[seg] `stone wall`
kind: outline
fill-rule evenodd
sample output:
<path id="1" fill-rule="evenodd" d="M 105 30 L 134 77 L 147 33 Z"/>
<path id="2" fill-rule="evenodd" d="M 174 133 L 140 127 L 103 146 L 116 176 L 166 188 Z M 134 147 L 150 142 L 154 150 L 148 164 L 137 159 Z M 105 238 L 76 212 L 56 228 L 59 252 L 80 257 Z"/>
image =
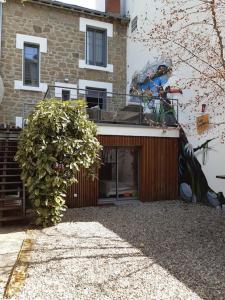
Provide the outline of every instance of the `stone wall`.
<path id="1" fill-rule="evenodd" d="M 16 34 L 23 34 L 47 38 L 48 45 L 48 49 L 47 53 L 41 53 L 40 73 L 42 82 L 52 86 L 57 82 L 64 82 L 64 78 L 68 78 L 70 83 L 78 85 L 79 79 L 108 82 L 113 84 L 113 92 L 118 93 L 125 93 L 126 89 L 126 35 L 127 25 L 118 20 L 101 18 L 69 10 L 37 4 L 27 2 L 22 6 L 20 0 L 8 0 L 3 7 L 2 55 L 0 65 L 0 73 L 3 78 L 5 89 L 5 94 L 0 110 L 0 122 L 10 123 L 15 121 L 15 116 L 22 116 L 23 106 L 24 103 L 35 103 L 43 98 L 44 94 L 40 92 L 17 90 L 14 89 L 14 80 L 22 80 L 22 50 L 16 48 Z M 108 37 L 108 64 L 113 64 L 114 69 L 113 73 L 79 68 L 79 59 L 85 59 L 85 33 L 79 30 L 79 23 L 80 17 L 92 19 L 105 22 L 111 22 L 113 25 L 113 37 Z"/>

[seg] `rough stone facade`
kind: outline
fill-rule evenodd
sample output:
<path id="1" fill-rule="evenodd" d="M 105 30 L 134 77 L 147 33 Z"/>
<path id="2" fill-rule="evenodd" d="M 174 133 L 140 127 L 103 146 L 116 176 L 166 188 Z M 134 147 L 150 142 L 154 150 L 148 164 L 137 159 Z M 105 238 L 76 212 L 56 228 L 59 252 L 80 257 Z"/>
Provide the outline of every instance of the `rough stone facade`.
<path id="1" fill-rule="evenodd" d="M 38 92 L 14 89 L 14 80 L 22 80 L 22 63 L 23 57 L 22 50 L 16 48 L 16 34 L 20 34 L 29 35 L 47 38 L 48 45 L 48 49 L 47 53 L 41 53 L 40 68 L 40 81 L 49 85 L 53 85 L 57 82 L 64 82 L 64 78 L 68 78 L 70 83 L 78 85 L 78 79 L 108 82 L 113 84 L 113 92 L 125 94 L 126 90 L 126 36 L 127 24 L 115 19 L 109 19 L 92 16 L 82 13 L 60 8 L 52 7 L 34 3 L 26 2 L 23 6 L 20 0 L 8 0 L 3 6 L 2 50 L 2 55 L 0 65 L 0 73 L 3 79 L 5 90 L 5 94 L 0 109 L 0 122 L 8 123 L 15 122 L 15 116 L 22 116 L 23 108 L 23 103 L 35 103 L 44 97 L 43 92 Z M 113 73 L 79 68 L 79 59 L 85 59 L 85 33 L 79 30 L 80 17 L 111 23 L 113 24 L 113 37 L 108 37 L 108 64 L 112 64 L 114 68 Z M 125 101 L 125 96 L 122 100 Z"/>

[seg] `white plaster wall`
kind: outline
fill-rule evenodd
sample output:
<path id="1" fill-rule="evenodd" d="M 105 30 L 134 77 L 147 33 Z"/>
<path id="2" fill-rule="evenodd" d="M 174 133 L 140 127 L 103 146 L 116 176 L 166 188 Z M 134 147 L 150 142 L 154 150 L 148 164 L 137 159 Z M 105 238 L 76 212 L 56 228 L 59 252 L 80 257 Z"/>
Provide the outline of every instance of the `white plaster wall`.
<path id="1" fill-rule="evenodd" d="M 197 116 L 201 114 L 201 107 L 193 114 L 188 107 L 182 112 L 182 106 L 179 110 L 179 122 L 185 127 L 192 123 L 194 129 L 186 130 L 189 141 L 193 144 L 194 147 L 200 145 L 209 138 L 216 137 L 218 138 L 208 145 L 214 149 L 208 152 L 206 163 L 202 168 L 207 178 L 210 187 L 214 189 L 217 192 L 221 191 L 225 194 L 225 181 L 216 178 L 216 175 L 225 174 L 225 145 L 221 144 L 219 136 L 220 134 L 220 128 L 211 129 L 207 134 L 198 135 L 195 128 L 195 121 Z M 143 42 L 137 41 L 139 40 L 134 41 L 134 38 L 139 36 L 138 32 L 131 33 L 131 23 L 128 29 L 127 54 L 127 91 L 128 93 L 134 72 L 139 71 L 145 66 L 148 61 L 153 61 L 159 54 L 159 50 L 152 48 L 150 43 L 146 46 Z M 143 32 L 148 30 L 149 23 L 142 20 L 147 16 L 148 21 L 154 22 L 154 18 L 158 18 L 160 17 L 159 13 L 161 5 L 160 0 L 126 0 L 126 9 L 131 20 L 136 16 L 138 16 L 138 31 Z M 190 101 L 195 101 L 195 89 L 198 89 L 198 86 L 194 87 L 185 86 L 185 78 L 190 76 L 194 73 L 187 67 L 180 69 L 174 70 L 176 77 L 182 79 L 181 86 L 183 89 L 183 95 L 179 96 L 175 95 L 174 98 L 178 98 L 181 106 Z M 202 164 L 202 152 L 200 151 L 197 155 L 200 163 Z M 208 113 L 213 112 L 213 107 L 207 106 Z M 221 119 L 225 119 L 225 115 L 223 114 Z M 211 123 L 216 120 L 210 120 Z"/>

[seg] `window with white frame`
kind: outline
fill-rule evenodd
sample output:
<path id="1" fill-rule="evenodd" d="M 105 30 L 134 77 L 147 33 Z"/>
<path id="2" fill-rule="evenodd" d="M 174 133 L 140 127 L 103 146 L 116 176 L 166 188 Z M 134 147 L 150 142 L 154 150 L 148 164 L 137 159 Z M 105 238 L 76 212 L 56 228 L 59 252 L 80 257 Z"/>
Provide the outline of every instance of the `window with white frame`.
<path id="1" fill-rule="evenodd" d="M 105 89 L 96 88 L 90 87 L 86 87 L 86 95 L 87 107 L 90 108 L 97 107 L 101 109 L 105 109 L 106 108 L 107 94 L 107 90 Z"/>
<path id="2" fill-rule="evenodd" d="M 39 49 L 39 45 L 26 44 L 25 42 L 24 47 L 24 58 L 23 56 L 24 61 L 23 80 L 23 84 L 25 85 L 37 87 L 39 86 L 39 67 L 40 63 L 39 58 L 40 60 Z"/>
<path id="3" fill-rule="evenodd" d="M 108 63 L 108 38 L 113 37 L 113 24 L 105 22 L 94 20 L 92 19 L 80 18 L 80 31 L 85 32 L 85 48 L 84 59 L 79 59 L 79 68 L 83 68 L 96 70 L 109 72 L 113 72 L 113 65 Z"/>
<path id="4" fill-rule="evenodd" d="M 71 100 L 71 91 L 66 89 L 67 90 L 63 89 L 62 90 L 62 99 L 63 101 L 67 101 Z"/>
<path id="5" fill-rule="evenodd" d="M 46 92 L 47 88 L 47 84 L 41 82 L 40 70 L 41 60 L 41 54 L 47 53 L 47 39 L 42 37 L 33 36 L 20 34 L 16 34 L 16 48 L 21 50 L 22 61 L 21 70 L 21 80 L 14 80 L 14 88 L 20 90 L 25 90 L 41 92 Z"/>
<path id="6" fill-rule="evenodd" d="M 64 101 L 73 100 L 77 99 L 77 85 L 75 84 L 59 82 L 55 82 L 55 97 L 60 99 Z"/>
<path id="7" fill-rule="evenodd" d="M 87 64 L 97 66 L 106 67 L 107 63 L 107 31 L 89 27 L 87 27 L 86 38 L 86 62 Z"/>

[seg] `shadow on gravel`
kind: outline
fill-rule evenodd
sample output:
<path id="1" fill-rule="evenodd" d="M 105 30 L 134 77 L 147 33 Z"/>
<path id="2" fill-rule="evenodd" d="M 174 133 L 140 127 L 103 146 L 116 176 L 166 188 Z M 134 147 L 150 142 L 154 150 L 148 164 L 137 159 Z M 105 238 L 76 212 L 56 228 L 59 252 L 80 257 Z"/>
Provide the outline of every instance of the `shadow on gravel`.
<path id="1" fill-rule="evenodd" d="M 143 255 L 150 257 L 163 268 L 169 271 L 170 273 L 194 292 L 204 299 L 225 299 L 225 215 L 209 207 L 198 205 L 190 205 L 174 202 L 163 202 L 149 205 L 115 207 L 96 209 L 97 208 L 80 209 L 76 210 L 72 221 L 79 222 L 98 222 L 108 229 L 114 232 L 121 238 L 142 251 Z M 98 238 L 98 233 L 92 238 Z"/>

